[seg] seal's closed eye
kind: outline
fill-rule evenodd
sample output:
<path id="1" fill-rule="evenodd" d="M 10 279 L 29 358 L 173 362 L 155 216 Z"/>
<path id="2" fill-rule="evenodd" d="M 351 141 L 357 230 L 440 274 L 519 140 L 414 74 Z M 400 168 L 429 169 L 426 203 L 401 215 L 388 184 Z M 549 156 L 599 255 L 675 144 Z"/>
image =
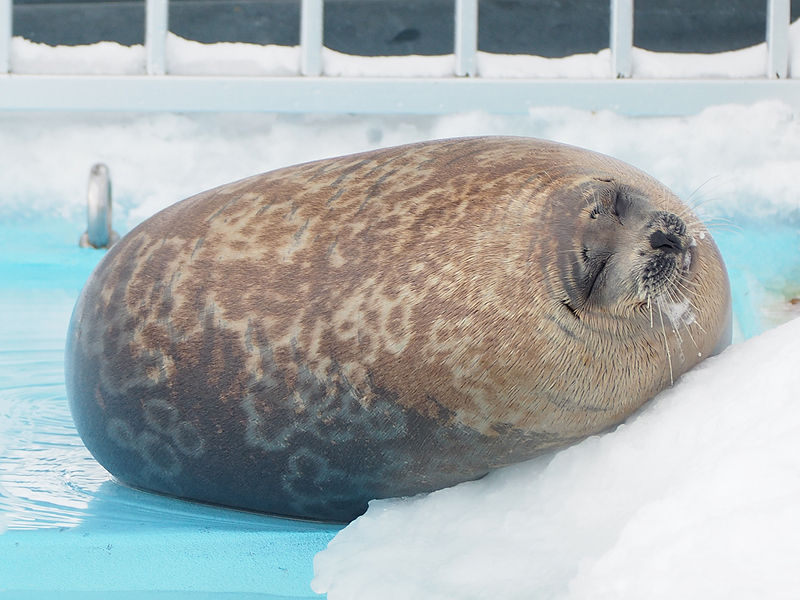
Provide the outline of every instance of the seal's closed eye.
<path id="1" fill-rule="evenodd" d="M 587 302 L 591 298 L 601 274 L 606 267 L 609 261 L 610 255 L 605 255 L 607 256 L 598 258 L 592 261 L 593 262 L 591 271 L 588 273 L 587 282 L 585 286 L 587 290 L 586 299 Z"/>
<path id="2" fill-rule="evenodd" d="M 614 205 L 614 213 L 623 224 L 623 220 L 629 211 L 633 200 L 631 196 L 621 190 L 618 190 L 615 197 L 613 207 Z"/>

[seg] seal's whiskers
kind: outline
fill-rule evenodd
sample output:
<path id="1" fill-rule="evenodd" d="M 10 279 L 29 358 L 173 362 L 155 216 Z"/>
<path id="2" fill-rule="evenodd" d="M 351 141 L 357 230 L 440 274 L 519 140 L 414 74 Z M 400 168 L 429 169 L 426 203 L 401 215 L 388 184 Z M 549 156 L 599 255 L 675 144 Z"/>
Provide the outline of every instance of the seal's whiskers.
<path id="1" fill-rule="evenodd" d="M 691 332 L 691 324 L 686 324 L 685 327 L 686 332 L 688 335 L 693 344 L 698 351 L 701 349 L 695 340 Z M 692 322 L 696 324 L 696 320 Z"/>
<path id="2" fill-rule="evenodd" d="M 683 290 L 682 297 L 683 295 L 683 301 L 687 302 L 689 308 L 695 316 L 700 312 L 696 306 L 692 301 L 689 296 L 691 292 L 678 282 L 676 280 L 676 287 L 680 286 Z M 687 328 L 692 325 L 696 325 L 701 332 L 706 333 L 706 331 L 697 319 L 698 318 L 693 318 L 690 322 L 686 323 Z"/>
<path id="3" fill-rule="evenodd" d="M 687 295 L 681 294 L 679 290 L 675 289 L 676 290 L 669 290 L 670 297 L 670 301 L 675 304 L 679 304 L 686 303 L 691 312 L 691 319 L 685 319 L 681 318 L 678 323 L 672 323 L 675 327 L 675 332 L 678 337 L 682 345 L 683 341 L 679 331 L 681 324 L 690 339 L 696 350 L 700 349 L 691 332 L 691 325 L 696 324 L 697 320 L 695 316 L 697 311 L 695 307 Z"/>
<path id="4" fill-rule="evenodd" d="M 699 350 L 700 348 L 691 333 L 691 326 L 696 325 L 701 332 L 705 333 L 704 329 L 696 317 L 700 312 L 692 300 L 691 294 L 691 290 L 687 287 L 686 282 L 683 278 L 678 278 L 673 283 L 675 287 L 669 290 L 671 302 L 678 304 L 685 302 L 692 315 L 692 319 L 682 319 L 680 324 L 682 324 L 696 349 Z"/>
<path id="5" fill-rule="evenodd" d="M 708 178 L 702 183 L 693 190 L 686 199 L 685 203 L 693 208 L 694 208 L 699 204 L 694 204 L 693 202 L 701 203 L 708 201 L 709 197 L 702 201 L 701 199 L 695 200 L 695 197 L 700 191 L 703 188 L 712 181 L 719 178 L 719 175 L 713 175 Z"/>
<path id="6" fill-rule="evenodd" d="M 743 228 L 739 225 L 735 223 L 730 219 L 725 217 L 710 217 L 702 222 L 709 231 L 727 231 L 733 233 L 741 234 L 743 232 Z"/>
<path id="7" fill-rule="evenodd" d="M 676 335 L 679 345 L 683 346 L 683 340 L 680 331 L 680 326 L 684 321 L 683 314 L 674 316 L 674 308 L 668 315 L 668 319 L 672 326 L 672 332 Z M 675 300 L 670 290 L 668 289 L 662 294 L 668 297 L 669 304 L 674 307 L 680 305 L 681 303 Z"/>
<path id="8" fill-rule="evenodd" d="M 696 282 L 681 281 L 680 279 L 674 282 L 677 291 L 682 293 L 685 299 L 689 301 L 693 309 L 696 308 L 690 300 L 689 295 L 698 287 Z"/>
<path id="9" fill-rule="evenodd" d="M 663 308 L 659 297 L 657 300 L 659 310 L 659 314 L 661 322 L 661 328 L 665 346 L 668 362 L 670 377 L 670 385 L 674 385 L 674 380 L 672 364 L 670 351 L 668 341 L 666 334 L 663 316 Z"/>

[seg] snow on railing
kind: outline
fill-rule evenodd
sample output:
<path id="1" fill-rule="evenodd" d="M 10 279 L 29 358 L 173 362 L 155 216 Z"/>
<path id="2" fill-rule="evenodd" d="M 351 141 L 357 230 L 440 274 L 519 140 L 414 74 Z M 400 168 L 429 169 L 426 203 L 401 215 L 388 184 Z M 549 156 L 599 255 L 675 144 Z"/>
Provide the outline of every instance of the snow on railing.
<path id="1" fill-rule="evenodd" d="M 93 65 L 88 73 L 47 74 L 35 68 L 48 60 L 33 61 L 34 67 L 17 68 L 16 48 L 24 44 L 40 46 L 12 36 L 12 0 L 0 0 L 0 109 L 328 112 L 369 113 L 440 113 L 473 110 L 501 113 L 522 113 L 534 106 L 569 106 L 591 110 L 610 109 L 633 115 L 686 114 L 713 104 L 778 99 L 800 109 L 800 63 L 791 79 L 790 0 L 767 0 L 766 44 L 739 51 L 736 62 L 749 64 L 750 70 L 716 78 L 701 67 L 718 55 L 674 55 L 673 64 L 693 65 L 671 74 L 663 67 L 665 55 L 633 48 L 634 0 L 610 0 L 609 49 L 593 55 L 581 55 L 551 60 L 525 55 L 501 56 L 478 52 L 478 0 L 455 0 L 454 53 L 449 57 L 345 57 L 323 47 L 324 0 L 301 0 L 300 48 L 228 44 L 202 45 L 168 34 L 169 0 L 146 0 L 145 47 L 104 47 L 105 53 L 126 53 L 128 63 L 144 62 L 139 72 L 101 72 L 103 66 Z M 261 66 L 277 58 L 273 71 L 252 73 L 228 72 L 207 59 L 217 49 L 239 56 L 244 49 L 253 57 L 257 52 L 270 50 L 253 61 Z M 177 48 L 191 48 L 190 69 L 181 71 Z M 35 54 L 43 56 L 52 49 L 35 48 Z M 422 64 L 428 71 L 420 73 L 413 66 Z"/>

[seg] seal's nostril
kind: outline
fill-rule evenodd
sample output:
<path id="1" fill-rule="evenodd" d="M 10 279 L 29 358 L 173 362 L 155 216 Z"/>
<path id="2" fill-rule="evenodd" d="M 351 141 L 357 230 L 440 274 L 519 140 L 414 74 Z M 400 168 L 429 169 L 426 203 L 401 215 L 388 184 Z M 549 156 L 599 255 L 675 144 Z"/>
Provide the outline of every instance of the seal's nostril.
<path id="1" fill-rule="evenodd" d="M 657 230 L 650 235 L 650 244 L 653 249 L 659 249 L 666 252 L 678 253 L 682 251 L 682 245 L 680 239 L 675 234 L 662 232 Z"/>

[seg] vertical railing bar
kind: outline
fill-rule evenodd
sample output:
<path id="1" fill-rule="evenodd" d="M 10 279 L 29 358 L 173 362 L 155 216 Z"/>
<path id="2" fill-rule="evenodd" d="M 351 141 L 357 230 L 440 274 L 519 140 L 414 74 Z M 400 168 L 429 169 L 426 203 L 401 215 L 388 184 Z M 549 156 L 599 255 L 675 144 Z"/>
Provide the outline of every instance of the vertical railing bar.
<path id="1" fill-rule="evenodd" d="M 322 72 L 322 56 L 324 16 L 323 0 L 302 0 L 301 7 L 300 37 L 301 55 L 300 73 L 305 76 L 319 76 Z"/>
<path id="2" fill-rule="evenodd" d="M 13 13 L 12 8 L 12 0 L 0 0 L 0 74 L 10 73 L 10 60 L 12 37 L 13 33 L 12 22 Z"/>
<path id="3" fill-rule="evenodd" d="M 768 0 L 766 41 L 768 50 L 767 69 L 768 78 L 773 79 L 778 78 L 782 79 L 788 77 L 789 52 L 789 30 L 791 17 L 790 0 Z"/>
<path id="4" fill-rule="evenodd" d="M 164 75 L 166 71 L 166 39 L 168 28 L 168 6 L 169 0 L 146 0 L 146 19 L 145 38 L 146 60 L 146 71 L 148 75 Z"/>
<path id="5" fill-rule="evenodd" d="M 627 78 L 631 76 L 632 68 L 633 26 L 633 8 L 634 0 L 611 0 L 610 31 L 610 43 L 612 78 Z"/>
<path id="6" fill-rule="evenodd" d="M 478 33 L 478 0 L 455 0 L 455 41 L 454 45 L 455 65 L 454 72 L 456 76 L 475 76 L 477 71 L 476 64 Z"/>

